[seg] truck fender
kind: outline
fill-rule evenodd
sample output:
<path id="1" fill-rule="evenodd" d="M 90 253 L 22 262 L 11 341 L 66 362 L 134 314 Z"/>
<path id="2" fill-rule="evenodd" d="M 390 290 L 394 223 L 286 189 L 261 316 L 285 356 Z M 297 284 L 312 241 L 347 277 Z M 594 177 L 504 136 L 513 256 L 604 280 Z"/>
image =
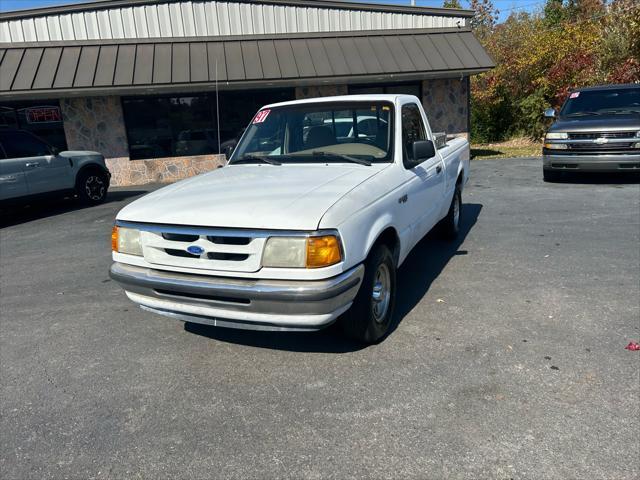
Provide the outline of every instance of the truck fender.
<path id="1" fill-rule="evenodd" d="M 376 220 L 368 232 L 365 243 L 365 249 L 363 253 L 363 260 L 367 258 L 371 252 L 372 248 L 381 236 L 386 230 L 392 230 L 395 235 L 395 244 L 392 250 L 396 264 L 399 265 L 401 247 L 402 243 L 399 233 L 392 220 L 391 215 L 387 213 L 376 219 Z"/>

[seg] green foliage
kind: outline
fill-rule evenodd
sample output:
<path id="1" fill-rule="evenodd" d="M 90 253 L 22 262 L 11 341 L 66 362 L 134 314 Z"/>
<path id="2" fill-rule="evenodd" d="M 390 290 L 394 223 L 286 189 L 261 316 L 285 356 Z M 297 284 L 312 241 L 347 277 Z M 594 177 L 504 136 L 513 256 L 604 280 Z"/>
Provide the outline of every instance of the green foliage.
<path id="1" fill-rule="evenodd" d="M 444 8 L 454 8 L 461 9 L 462 7 L 459 0 L 444 0 L 443 5 Z"/>
<path id="2" fill-rule="evenodd" d="M 640 82 L 640 3 L 636 0 L 612 0 L 605 4 L 603 0 L 547 0 L 543 10 L 538 14 L 514 13 L 503 24 L 493 25 L 489 22 L 474 27 L 477 35 L 497 64 L 494 70 L 472 78 L 472 139 L 483 142 L 498 141 L 514 135 L 525 135 L 539 139 L 547 125 L 542 114 L 545 108 L 560 106 L 572 88 L 609 83 Z"/>

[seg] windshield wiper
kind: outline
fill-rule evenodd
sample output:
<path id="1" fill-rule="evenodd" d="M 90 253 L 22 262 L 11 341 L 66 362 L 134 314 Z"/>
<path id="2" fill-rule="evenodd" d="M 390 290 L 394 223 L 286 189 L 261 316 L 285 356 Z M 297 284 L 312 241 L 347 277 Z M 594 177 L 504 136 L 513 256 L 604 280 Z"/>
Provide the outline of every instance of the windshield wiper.
<path id="1" fill-rule="evenodd" d="M 245 163 L 259 162 L 274 165 L 282 165 L 282 163 L 278 161 L 267 156 L 259 155 L 253 155 L 249 154 L 251 155 L 246 155 L 237 160 L 233 160 L 232 164 Z"/>
<path id="2" fill-rule="evenodd" d="M 640 113 L 640 110 L 628 109 L 609 109 L 611 110 L 600 111 L 600 113 L 605 114 L 611 113 L 614 114 L 621 114 L 636 113 Z"/>
<path id="3" fill-rule="evenodd" d="M 333 158 L 331 159 L 343 160 L 348 162 L 355 163 L 366 166 L 371 166 L 371 162 L 369 160 L 363 159 L 358 158 L 343 154 L 329 152 L 319 151 L 312 151 L 312 157 Z"/>
<path id="4" fill-rule="evenodd" d="M 588 111 L 584 111 L 582 112 L 577 112 L 565 115 L 568 117 L 577 116 L 597 115 L 601 115 L 601 113 L 599 112 Z"/>

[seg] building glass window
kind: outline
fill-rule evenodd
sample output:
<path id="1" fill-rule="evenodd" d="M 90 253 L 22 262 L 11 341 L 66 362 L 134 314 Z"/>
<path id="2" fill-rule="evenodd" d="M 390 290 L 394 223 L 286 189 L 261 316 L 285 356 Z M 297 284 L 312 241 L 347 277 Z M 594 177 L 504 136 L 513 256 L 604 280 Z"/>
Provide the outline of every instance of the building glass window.
<path id="1" fill-rule="evenodd" d="M 8 102 L 0 104 L 0 129 L 5 128 L 23 130 L 30 132 L 61 151 L 67 149 L 67 145 L 64 130 L 63 122 L 60 107 L 58 101 L 38 100 L 34 101 Z"/>
<path id="2" fill-rule="evenodd" d="M 218 153 L 218 129 L 216 123 L 216 94 L 195 94 L 180 96 L 152 96 L 130 97 L 123 99 L 123 110 L 131 160 L 183 156 L 214 154 Z M 275 89 L 257 91 L 219 92 L 220 142 L 220 153 L 230 154 L 255 113 L 262 105 L 294 99 L 295 95 L 294 89 Z"/>

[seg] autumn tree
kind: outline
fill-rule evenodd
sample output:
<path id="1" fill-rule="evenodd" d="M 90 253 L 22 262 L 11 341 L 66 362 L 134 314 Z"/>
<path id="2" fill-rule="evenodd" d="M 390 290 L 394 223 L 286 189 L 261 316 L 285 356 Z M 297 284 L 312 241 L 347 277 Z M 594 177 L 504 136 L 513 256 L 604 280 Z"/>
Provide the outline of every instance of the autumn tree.
<path id="1" fill-rule="evenodd" d="M 545 125 L 542 113 L 545 108 L 560 106 L 572 88 L 599 84 L 640 82 L 640 2 L 636 0 L 610 0 L 607 4 L 600 0 L 548 0 L 541 11 L 532 13 L 515 11 L 501 24 L 484 23 L 487 35 L 476 33 L 487 50 L 496 62 L 496 67 L 490 71 L 472 78 L 472 124 L 472 138 L 477 141 L 496 141 L 516 135 L 526 135 L 537 139 L 544 133 Z"/>
<path id="2" fill-rule="evenodd" d="M 474 15 L 471 19 L 471 25 L 472 29 L 478 38 L 483 39 L 490 35 L 493 31 L 498 19 L 499 11 L 494 6 L 492 0 L 469 0 L 470 9 L 474 11 Z"/>

